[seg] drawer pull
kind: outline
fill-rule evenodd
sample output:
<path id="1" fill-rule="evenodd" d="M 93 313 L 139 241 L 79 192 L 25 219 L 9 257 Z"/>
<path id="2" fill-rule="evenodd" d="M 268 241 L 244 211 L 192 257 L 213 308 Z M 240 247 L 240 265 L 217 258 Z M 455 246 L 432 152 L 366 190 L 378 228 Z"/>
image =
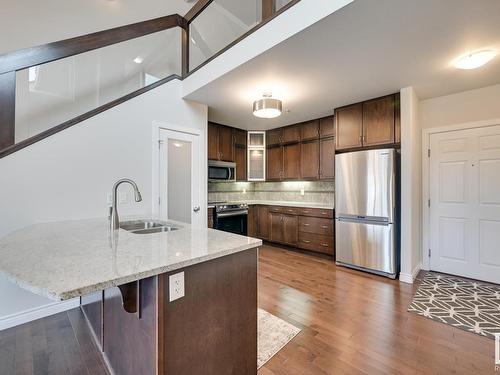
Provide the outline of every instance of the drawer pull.
<path id="1" fill-rule="evenodd" d="M 304 213 L 308 213 L 311 211 L 305 210 L 301 211 Z"/>
<path id="2" fill-rule="evenodd" d="M 329 213 L 327 212 L 321 212 L 322 215 L 326 215 Z"/>
<path id="3" fill-rule="evenodd" d="M 321 243 L 321 246 L 326 247 L 328 247 L 328 244 L 326 243 Z"/>
<path id="4" fill-rule="evenodd" d="M 321 228 L 326 229 L 329 227 L 326 225 L 322 225 Z"/>
<path id="5" fill-rule="evenodd" d="M 312 241 L 306 240 L 302 240 L 302 242 L 306 243 L 310 243 Z"/>
<path id="6" fill-rule="evenodd" d="M 302 224 L 305 226 L 309 226 L 311 224 L 307 223 Z"/>

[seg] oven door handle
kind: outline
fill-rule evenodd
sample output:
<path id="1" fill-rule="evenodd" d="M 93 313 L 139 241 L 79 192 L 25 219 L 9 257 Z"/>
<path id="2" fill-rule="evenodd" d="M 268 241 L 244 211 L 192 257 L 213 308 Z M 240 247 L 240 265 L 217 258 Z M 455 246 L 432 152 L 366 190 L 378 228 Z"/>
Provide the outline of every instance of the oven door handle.
<path id="1" fill-rule="evenodd" d="M 232 211 L 228 212 L 218 213 L 216 215 L 217 218 L 222 218 L 238 216 L 248 215 L 248 210 L 240 210 L 236 211 Z"/>

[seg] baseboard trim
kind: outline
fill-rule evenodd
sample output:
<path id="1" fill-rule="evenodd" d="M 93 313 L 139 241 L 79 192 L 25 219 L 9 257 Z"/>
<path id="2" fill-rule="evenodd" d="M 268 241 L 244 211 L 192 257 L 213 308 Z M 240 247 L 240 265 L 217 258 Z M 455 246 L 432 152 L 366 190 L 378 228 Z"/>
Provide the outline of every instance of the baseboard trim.
<path id="1" fill-rule="evenodd" d="M 62 302 L 56 302 L 45 305 L 31 309 L 25 310 L 21 312 L 0 318 L 0 331 L 23 324 L 39 319 L 62 312 L 78 307 L 80 303 L 78 298 Z"/>
<path id="2" fill-rule="evenodd" d="M 412 284 L 413 284 L 421 269 L 422 269 L 422 265 L 420 262 L 413 270 L 411 274 L 407 273 L 400 273 L 399 278 L 400 281 L 405 283 Z"/>

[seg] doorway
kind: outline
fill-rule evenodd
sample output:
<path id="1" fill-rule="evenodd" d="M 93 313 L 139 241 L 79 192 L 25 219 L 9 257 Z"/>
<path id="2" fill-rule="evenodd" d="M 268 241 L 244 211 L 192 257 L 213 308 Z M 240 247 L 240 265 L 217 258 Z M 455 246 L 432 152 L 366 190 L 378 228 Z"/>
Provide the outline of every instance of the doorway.
<path id="1" fill-rule="evenodd" d="M 442 132 L 430 134 L 429 141 L 430 156 L 429 165 L 429 220 L 428 224 L 429 244 L 429 269 L 437 271 L 500 284 L 500 125 Z"/>
<path id="2" fill-rule="evenodd" d="M 174 220 L 198 226 L 203 224 L 201 212 L 201 184 L 200 155 L 200 136 L 195 134 L 186 133 L 179 131 L 160 129 L 159 152 L 159 213 L 161 218 L 167 220 Z"/>

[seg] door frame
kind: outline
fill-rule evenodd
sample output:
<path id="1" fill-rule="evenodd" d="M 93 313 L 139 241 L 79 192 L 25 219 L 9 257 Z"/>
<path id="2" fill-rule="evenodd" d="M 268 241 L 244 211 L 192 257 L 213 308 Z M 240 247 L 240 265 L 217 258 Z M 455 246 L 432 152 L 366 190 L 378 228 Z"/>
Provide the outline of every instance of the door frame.
<path id="1" fill-rule="evenodd" d="M 199 136 L 200 154 L 199 167 L 202 172 L 207 170 L 206 152 L 206 139 L 202 130 L 160 121 L 153 121 L 152 126 L 152 192 L 152 206 L 151 208 L 153 217 L 158 217 L 160 214 L 160 204 L 159 204 L 161 176 L 160 165 L 160 135 L 162 130 L 178 132 L 196 136 Z M 200 223 L 201 227 L 207 227 L 207 214 L 203 214 L 207 212 L 207 189 L 204 189 L 200 194 Z M 207 186 L 207 177 L 206 173 L 201 173 L 200 178 L 200 186 Z"/>
<path id="2" fill-rule="evenodd" d="M 492 119 L 449 125 L 438 127 L 422 129 L 422 148 L 421 152 L 422 160 L 422 179 L 421 202 L 421 209 L 422 215 L 421 219 L 422 233 L 422 250 L 422 270 L 430 270 L 430 261 L 429 257 L 430 241 L 430 215 L 431 211 L 428 202 L 430 198 L 430 158 L 428 155 L 428 151 L 430 147 L 430 138 L 433 134 L 480 128 L 500 125 L 500 118 Z"/>

